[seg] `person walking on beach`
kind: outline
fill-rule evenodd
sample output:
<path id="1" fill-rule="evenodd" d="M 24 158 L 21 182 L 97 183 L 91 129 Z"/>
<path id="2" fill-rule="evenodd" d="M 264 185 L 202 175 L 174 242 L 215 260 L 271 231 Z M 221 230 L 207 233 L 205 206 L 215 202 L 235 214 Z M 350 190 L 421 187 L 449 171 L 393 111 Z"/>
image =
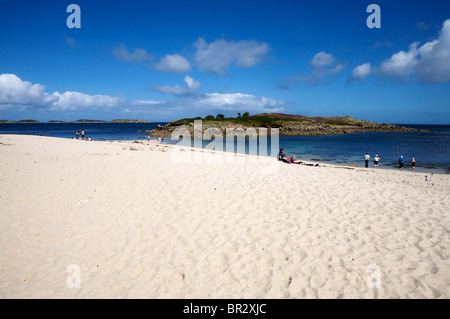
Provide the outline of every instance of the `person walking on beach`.
<path id="1" fill-rule="evenodd" d="M 380 160 L 379 156 L 377 154 L 374 159 L 374 164 L 375 168 L 378 168 L 378 164 Z"/>
<path id="2" fill-rule="evenodd" d="M 412 171 L 415 172 L 416 161 L 415 158 L 412 158 L 411 164 L 412 168 Z"/>
<path id="3" fill-rule="evenodd" d="M 399 168 L 400 170 L 404 170 L 404 161 L 403 156 L 401 156 L 398 161 L 399 163 Z"/>
<path id="4" fill-rule="evenodd" d="M 370 155 L 368 153 L 366 153 L 365 158 L 365 166 L 367 169 L 369 165 Z"/>

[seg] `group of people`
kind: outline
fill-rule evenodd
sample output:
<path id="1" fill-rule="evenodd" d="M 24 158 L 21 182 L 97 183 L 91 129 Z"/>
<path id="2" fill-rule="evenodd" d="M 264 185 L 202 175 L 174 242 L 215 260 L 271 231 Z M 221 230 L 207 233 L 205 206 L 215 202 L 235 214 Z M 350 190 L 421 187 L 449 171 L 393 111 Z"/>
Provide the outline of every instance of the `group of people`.
<path id="1" fill-rule="evenodd" d="M 162 137 L 158 137 L 158 143 L 163 144 L 168 144 L 168 142 L 164 142 L 164 137 L 160 136 Z"/>
<path id="2" fill-rule="evenodd" d="M 405 166 L 405 162 L 403 156 L 399 156 L 401 157 L 398 159 L 399 168 L 400 170 L 404 170 Z M 369 166 L 370 156 L 367 152 L 366 155 L 364 157 L 365 163 L 365 167 L 368 168 Z M 377 168 L 378 168 L 378 164 L 380 160 L 380 158 L 377 154 L 374 158 L 374 167 Z M 415 170 L 416 162 L 415 158 L 412 158 L 411 163 L 412 169 L 414 173 Z"/>
<path id="3" fill-rule="evenodd" d="M 78 131 L 75 133 L 75 137 L 74 138 L 78 140 L 78 138 L 79 140 L 81 135 L 81 139 L 84 140 L 88 141 L 92 141 L 92 139 L 89 135 L 89 137 L 85 137 L 85 133 L 83 128 L 82 130 Z"/>
<path id="4" fill-rule="evenodd" d="M 315 164 L 307 163 L 295 159 L 295 155 L 291 155 L 290 159 L 286 157 L 286 154 L 284 154 L 284 150 L 282 147 L 278 155 L 278 160 L 289 164 L 300 164 L 308 166 L 319 166 L 319 164 Z"/>
<path id="5" fill-rule="evenodd" d="M 402 170 L 404 170 L 405 166 L 405 163 L 402 155 L 398 160 L 399 165 L 399 169 Z M 416 162 L 415 158 L 412 158 L 411 163 L 413 173 L 415 170 Z"/>

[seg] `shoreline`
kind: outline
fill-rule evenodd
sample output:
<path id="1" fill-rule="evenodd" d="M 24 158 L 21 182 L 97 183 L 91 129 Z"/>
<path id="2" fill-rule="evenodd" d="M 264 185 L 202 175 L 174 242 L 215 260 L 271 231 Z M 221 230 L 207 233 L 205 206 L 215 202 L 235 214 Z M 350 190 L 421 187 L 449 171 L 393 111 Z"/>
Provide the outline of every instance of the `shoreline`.
<path id="1" fill-rule="evenodd" d="M 397 171 L 402 172 L 430 174 L 446 175 L 450 175 L 450 171 L 448 169 L 439 167 L 429 168 L 419 165 L 416 166 L 416 172 L 411 171 L 411 165 L 407 163 L 405 165 L 405 170 L 401 171 L 399 169 L 395 163 L 390 164 L 382 163 L 378 169 L 369 166 L 369 168 L 367 169 L 380 170 Z M 341 162 L 341 160 L 336 160 L 324 158 L 325 159 L 317 158 L 309 158 L 317 155 L 307 156 L 301 154 L 295 153 L 297 160 L 301 160 L 306 162 L 310 162 L 321 165 L 330 165 L 355 168 L 356 169 L 360 169 L 367 170 L 363 165 L 363 160 L 355 161 Z M 146 138 L 143 137 L 132 140 L 119 140 L 109 139 L 93 140 L 93 142 L 129 142 L 138 141 L 143 143 L 147 142 Z M 4 135 L 33 136 L 41 136 L 30 134 L 0 134 L 0 136 Z M 64 137 L 42 136 L 44 137 L 48 137 L 66 139 L 71 140 L 74 138 Z M 169 143 L 164 145 L 178 145 L 169 138 Z M 247 153 L 241 153 L 233 152 L 235 153 L 245 155 L 251 155 Z M 152 136 L 152 141 L 156 141 L 156 138 Z M 372 159 L 369 165 L 373 165 Z M 267 158 L 274 158 L 268 155 Z M 191 144 L 194 143 L 192 139 Z M 228 152 L 225 149 L 224 152 Z M 362 166 L 358 166 L 359 163 Z"/>
<path id="2" fill-rule="evenodd" d="M 304 155 L 295 153 L 297 160 L 301 160 L 306 162 L 310 162 L 315 164 L 324 165 L 340 166 L 348 168 L 362 169 L 364 170 L 368 169 L 379 170 L 383 170 L 404 172 L 415 173 L 433 174 L 446 175 L 450 175 L 450 172 L 448 172 L 443 168 L 428 168 L 418 165 L 415 172 L 413 172 L 410 164 L 405 164 L 405 170 L 401 171 L 397 166 L 397 164 L 379 164 L 381 167 L 377 168 L 372 167 L 366 168 L 363 166 L 358 166 L 356 161 L 352 161 L 345 163 L 339 163 L 338 161 L 325 159 L 311 158 L 308 157 L 304 160 Z M 245 153 L 241 153 L 233 151 L 232 153 L 244 155 L 259 156 L 259 155 Z M 178 145 L 175 143 L 169 143 L 165 145 Z M 145 139 L 137 140 L 138 141 L 142 141 L 145 145 Z M 274 158 L 277 156 L 271 156 L 267 155 L 268 158 Z M 197 149 L 199 147 L 191 146 L 189 147 Z M 201 150 L 206 150 L 202 146 Z M 373 161 L 369 164 L 373 166 Z M 134 140 L 126 140 L 131 142 Z M 194 143 L 192 139 L 191 145 Z M 225 153 L 229 151 L 224 150 Z M 359 161 L 363 163 L 363 160 Z M 116 140 L 110 140 L 113 141 L 118 141 Z M 275 153 L 278 154 L 278 151 Z"/>

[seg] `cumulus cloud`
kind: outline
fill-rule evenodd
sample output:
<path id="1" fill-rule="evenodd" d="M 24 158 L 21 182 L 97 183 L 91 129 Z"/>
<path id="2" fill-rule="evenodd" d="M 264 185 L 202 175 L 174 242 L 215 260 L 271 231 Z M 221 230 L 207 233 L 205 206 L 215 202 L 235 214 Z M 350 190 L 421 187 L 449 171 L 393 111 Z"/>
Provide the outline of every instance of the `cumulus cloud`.
<path id="1" fill-rule="evenodd" d="M 113 50 L 112 52 L 116 59 L 123 62 L 130 62 L 139 63 L 153 60 L 154 56 L 148 53 L 147 52 L 146 50 L 142 49 L 136 48 L 134 52 L 130 52 L 127 47 L 122 44 L 118 47 L 114 49 Z"/>
<path id="2" fill-rule="evenodd" d="M 369 63 L 365 63 L 354 68 L 352 74 L 351 79 L 350 77 L 349 82 L 356 80 L 363 82 L 366 78 L 368 76 L 371 74 L 371 64 Z"/>
<path id="3" fill-rule="evenodd" d="M 311 66 L 316 67 L 322 67 L 330 65 L 334 62 L 334 58 L 332 54 L 329 54 L 322 51 L 316 54 L 311 61 Z"/>
<path id="4" fill-rule="evenodd" d="M 157 116 L 169 118 L 177 115 L 184 114 L 190 116 L 203 112 L 237 112 L 246 111 L 254 113 L 273 112 L 281 112 L 284 108 L 284 101 L 249 94 L 237 93 L 218 93 L 200 94 L 196 91 L 202 86 L 199 82 L 188 76 L 184 78 L 185 86 L 159 87 L 160 91 L 177 97 L 171 101 L 157 100 L 128 100 L 120 95 L 115 96 L 105 95 L 91 95 L 79 92 L 67 91 L 63 93 L 57 92 L 50 94 L 45 91 L 45 85 L 35 84 L 22 80 L 14 74 L 0 74 L 0 110 L 6 110 L 12 108 L 19 110 L 34 108 L 55 112 L 65 111 L 69 112 L 99 110 L 118 111 L 126 113 Z"/>
<path id="5" fill-rule="evenodd" d="M 184 77 L 185 86 L 166 86 L 159 86 L 155 88 L 159 92 L 172 95 L 179 98 L 166 103 L 167 111 L 174 109 L 180 112 L 192 111 L 197 110 L 200 112 L 207 110 L 210 112 L 221 112 L 234 111 L 238 112 L 243 110 L 255 113 L 270 112 L 279 112 L 283 110 L 285 102 L 283 101 L 264 97 L 260 97 L 249 94 L 237 93 L 215 93 L 201 94 L 196 92 L 201 88 L 201 83 L 188 76 Z"/>
<path id="6" fill-rule="evenodd" d="M 286 78 L 278 84 L 278 87 L 282 89 L 290 89 L 292 84 L 299 83 L 306 83 L 310 85 L 314 86 L 322 84 L 328 84 L 335 81 L 335 76 L 342 72 L 345 68 L 345 63 L 336 60 L 333 55 L 322 51 L 316 54 L 310 62 L 311 72 L 310 76 L 303 73 L 296 76 Z"/>
<path id="7" fill-rule="evenodd" d="M 201 87 L 201 83 L 195 80 L 189 76 L 187 76 L 183 79 L 187 86 L 182 87 L 178 85 L 174 86 L 163 85 L 161 86 L 156 87 L 156 90 L 162 93 L 167 94 L 178 96 L 189 95 L 195 94 L 196 91 Z"/>
<path id="8" fill-rule="evenodd" d="M 32 105 L 37 106 L 46 106 L 53 102 L 57 101 L 58 98 L 45 92 L 46 86 L 39 84 L 33 84 L 27 81 L 22 81 L 20 78 L 13 74 L 0 74 L 0 108 L 5 109 L 11 107 L 28 107 Z"/>
<path id="9" fill-rule="evenodd" d="M 418 42 L 413 42 L 410 46 L 408 51 L 401 51 L 392 55 L 392 57 L 382 62 L 380 69 L 381 74 L 383 75 L 405 81 L 413 71 L 413 69 L 417 63 L 418 49 L 417 51 Z"/>
<path id="10" fill-rule="evenodd" d="M 27 81 L 22 80 L 14 74 L 0 74 L 0 109 L 3 110 L 11 108 L 22 109 L 35 107 L 52 111 L 75 111 L 103 109 L 119 109 L 125 106 L 148 106 L 162 103 L 155 101 L 148 101 L 142 100 L 128 101 L 121 95 L 114 96 L 104 95 L 91 95 L 78 92 L 68 91 L 63 93 L 55 92 L 51 94 L 45 92 L 45 86 L 40 84 L 33 84 Z"/>
<path id="11" fill-rule="evenodd" d="M 184 57 L 178 54 L 170 55 L 166 55 L 160 59 L 160 61 L 156 63 L 148 64 L 148 62 L 153 60 L 156 58 L 151 54 L 149 54 L 146 50 L 137 48 L 134 52 L 130 52 L 127 47 L 122 44 L 118 47 L 113 50 L 112 52 L 116 59 L 123 62 L 146 63 L 146 65 L 159 71 L 165 72 L 176 73 L 182 73 L 187 72 L 191 70 L 191 66 L 188 60 Z"/>
<path id="12" fill-rule="evenodd" d="M 63 93 L 55 92 L 54 91 L 53 96 L 57 98 L 49 107 L 49 111 L 75 111 L 105 108 L 105 109 L 116 108 L 124 104 L 126 100 L 121 96 L 95 95 L 90 95 L 76 92 L 67 91 Z"/>
<path id="13" fill-rule="evenodd" d="M 446 82 L 450 81 L 450 18 L 444 22 L 444 23 L 438 39 L 427 43 L 418 49 L 420 59 L 415 67 L 415 71 L 419 80 L 426 82 L 436 83 L 441 82 Z"/>
<path id="14" fill-rule="evenodd" d="M 419 81 L 433 83 L 446 82 L 450 81 L 450 18 L 444 22 L 438 38 L 419 47 L 419 42 L 415 42 L 410 45 L 408 51 L 401 51 L 392 55 L 392 57 L 382 62 L 380 69 L 380 74 L 394 80 L 405 81 L 409 80 L 411 75 L 415 75 Z"/>
<path id="15" fill-rule="evenodd" d="M 218 75 L 225 75 L 233 63 L 240 67 L 248 68 L 262 62 L 266 57 L 270 49 L 269 45 L 267 43 L 250 40 L 243 40 L 238 42 L 230 41 L 223 39 L 219 39 L 208 44 L 203 38 L 199 38 L 197 42 L 193 44 L 197 51 L 194 56 L 194 61 L 200 70 Z"/>
<path id="16" fill-rule="evenodd" d="M 160 71 L 174 73 L 183 73 L 187 72 L 191 70 L 191 66 L 188 60 L 182 56 L 178 54 L 173 54 L 175 55 L 166 55 L 162 58 L 161 59 L 159 63 L 155 63 L 152 67 Z"/>
<path id="17" fill-rule="evenodd" d="M 211 109 L 223 111 L 240 111 L 244 110 L 255 113 L 272 112 L 281 112 L 284 108 L 284 101 L 262 97 L 258 97 L 250 94 L 234 93 L 230 93 L 226 94 L 222 93 L 210 93 L 198 97 L 192 103 L 194 107 L 204 109 Z"/>
<path id="18" fill-rule="evenodd" d="M 182 87 L 178 85 L 174 86 L 169 86 L 165 85 L 156 87 L 156 90 L 162 93 L 168 94 L 183 98 L 180 102 L 190 108 L 195 108 L 199 109 L 223 111 L 240 111 L 244 109 L 253 112 L 278 112 L 282 110 L 284 106 L 284 101 L 262 97 L 258 97 L 253 95 L 240 93 L 218 93 L 200 94 L 196 92 L 201 88 L 201 83 L 188 76 L 183 79 L 186 85 Z M 172 106 L 180 107 L 180 105 L 176 102 L 172 102 Z"/>

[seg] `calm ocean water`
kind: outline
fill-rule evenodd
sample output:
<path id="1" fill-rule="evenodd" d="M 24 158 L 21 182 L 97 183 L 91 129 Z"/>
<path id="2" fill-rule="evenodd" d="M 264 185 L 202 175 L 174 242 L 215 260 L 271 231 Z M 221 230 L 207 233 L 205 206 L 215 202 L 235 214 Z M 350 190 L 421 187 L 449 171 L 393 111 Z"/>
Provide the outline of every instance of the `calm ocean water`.
<path id="1" fill-rule="evenodd" d="M 410 127 L 433 130 L 428 132 L 374 132 L 354 133 L 343 135 L 313 136 L 280 136 L 279 141 L 279 146 L 284 148 L 286 155 L 295 154 L 298 159 L 318 161 L 324 163 L 348 164 L 364 167 L 364 156 L 367 151 L 371 156 L 370 168 L 374 166 L 372 159 L 378 154 L 381 159 L 379 166 L 381 168 L 396 169 L 398 157 L 403 156 L 407 165 L 407 170 L 412 170 L 409 166 L 411 159 L 415 158 L 417 162 L 416 172 L 429 172 L 450 174 L 450 125 L 404 125 Z M 87 123 L 83 124 L 69 123 L 35 123 L 12 124 L 0 123 L 0 134 L 25 134 L 67 138 L 72 138 L 78 130 L 84 129 L 86 136 L 91 136 L 93 140 L 147 140 L 146 130 L 154 129 L 159 124 L 163 125 L 167 123 Z M 267 144 L 270 149 L 270 136 Z M 210 141 L 204 141 L 204 146 Z M 169 143 L 176 143 L 176 141 L 169 141 Z"/>

